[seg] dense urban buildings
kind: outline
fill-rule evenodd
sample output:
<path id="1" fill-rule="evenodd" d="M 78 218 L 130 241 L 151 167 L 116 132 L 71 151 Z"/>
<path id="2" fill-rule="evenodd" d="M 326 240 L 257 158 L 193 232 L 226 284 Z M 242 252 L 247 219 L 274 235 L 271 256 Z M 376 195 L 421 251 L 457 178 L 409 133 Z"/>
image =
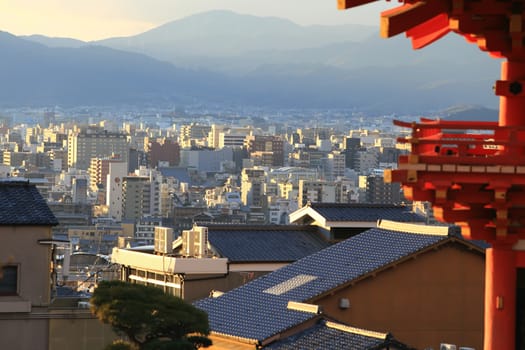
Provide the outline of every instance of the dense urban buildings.
<path id="1" fill-rule="evenodd" d="M 68 278 L 68 287 L 89 292 L 96 284 L 97 279 L 117 275 L 105 272 L 109 258 L 119 278 L 130 282 L 154 285 L 170 293 L 192 301 L 223 293 L 293 263 L 298 260 L 375 228 L 382 219 L 402 222 L 433 223 L 431 212 L 424 203 L 409 203 L 403 197 L 399 185 L 383 183 L 383 170 L 396 168 L 396 157 L 407 152 L 395 143 L 398 131 L 391 128 L 388 116 L 357 128 L 336 113 L 327 126 L 311 125 L 304 121 L 297 123 L 296 118 L 274 120 L 268 117 L 255 128 L 249 120 L 239 119 L 237 125 L 223 123 L 220 117 L 176 117 L 170 113 L 169 123 L 159 123 L 157 118 L 90 118 L 89 123 L 82 119 L 41 125 L 36 117 L 31 126 L 22 123 L 7 126 L 0 137 L 4 157 L 0 172 L 3 181 L 25 181 L 31 183 L 46 202 L 57 221 L 50 229 L 53 240 L 65 242 L 77 265 L 70 271 L 80 271 L 87 266 L 97 266 L 97 274 L 88 278 L 90 282 Z M 353 320 L 345 320 L 345 324 L 325 326 L 324 315 L 311 318 L 317 332 L 324 332 L 339 326 L 338 337 L 360 337 L 360 328 L 348 328 Z M 382 335 L 368 340 L 405 350 L 411 347 Z M 442 331 L 432 341 L 440 337 L 477 344 L 479 333 L 470 338 L 456 338 Z M 407 337 L 404 329 L 396 328 L 400 340 L 423 345 L 422 337 Z M 356 324 L 371 329 L 377 329 L 372 322 L 364 319 Z M 390 325 L 377 330 L 388 332 L 395 328 Z M 80 259 L 80 255 L 94 259 Z M 219 344 L 225 339 L 215 338 Z"/>
<path id="2" fill-rule="evenodd" d="M 391 130 L 390 117 L 371 118 L 368 125 L 361 123 L 360 128 L 353 128 L 352 115 L 327 112 L 326 125 L 304 122 L 309 117 L 300 120 L 295 116 L 274 118 L 267 116 L 254 123 L 248 118 L 230 116 L 225 123 L 223 117 L 194 114 L 190 117 L 170 113 L 168 119 L 149 118 L 147 114 L 131 118 L 98 114 L 97 118 L 82 119 L 54 112 L 52 119 L 43 117 L 52 114 L 47 112 L 30 112 L 19 124 L 4 125 L 2 138 L 2 176 L 29 179 L 34 182 L 50 205 L 86 205 L 92 207 L 88 220 L 105 218 L 117 224 L 131 220 L 135 222 L 150 216 L 173 220 L 175 207 L 198 208 L 215 222 L 287 223 L 289 214 L 310 202 L 361 203 L 382 203 L 399 204 L 405 202 L 398 186 L 382 183 L 382 169 L 396 167 L 395 158 L 406 151 L 395 145 L 396 132 Z"/>

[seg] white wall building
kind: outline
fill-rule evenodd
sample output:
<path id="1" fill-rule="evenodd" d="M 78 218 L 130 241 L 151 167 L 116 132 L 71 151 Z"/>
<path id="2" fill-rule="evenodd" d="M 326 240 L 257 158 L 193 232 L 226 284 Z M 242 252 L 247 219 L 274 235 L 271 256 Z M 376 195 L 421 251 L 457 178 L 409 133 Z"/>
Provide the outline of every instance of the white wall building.
<path id="1" fill-rule="evenodd" d="M 114 162 L 109 164 L 109 171 L 107 177 L 106 203 L 107 203 L 109 211 L 109 216 L 113 218 L 118 221 L 122 221 L 122 201 L 123 193 L 122 186 L 124 177 L 127 176 L 128 165 L 127 162 Z"/>

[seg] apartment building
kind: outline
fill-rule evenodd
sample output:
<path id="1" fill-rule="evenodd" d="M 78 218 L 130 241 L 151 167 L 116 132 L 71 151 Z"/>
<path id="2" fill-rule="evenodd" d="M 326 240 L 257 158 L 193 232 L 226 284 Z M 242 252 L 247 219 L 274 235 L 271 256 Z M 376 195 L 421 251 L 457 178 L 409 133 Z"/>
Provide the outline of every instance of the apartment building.
<path id="1" fill-rule="evenodd" d="M 244 168 L 241 174 L 241 200 L 242 204 L 248 206 L 261 207 L 265 204 L 264 202 L 265 196 L 266 173 L 264 169 L 252 168 Z"/>
<path id="2" fill-rule="evenodd" d="M 129 149 L 127 135 L 120 133 L 115 133 L 102 130 L 85 129 L 80 131 L 72 132 L 68 135 L 68 167 L 87 170 L 91 164 L 91 158 L 102 158 L 109 157 L 113 155 L 119 155 L 122 160 L 127 160 Z"/>
<path id="3" fill-rule="evenodd" d="M 102 158 L 98 157 L 91 158 L 90 163 L 88 171 L 90 182 L 89 186 L 91 191 L 96 192 L 100 189 L 106 189 L 108 184 L 107 183 L 107 176 L 109 173 L 109 168 L 111 163 L 121 162 L 125 161 L 118 155 L 113 155 L 111 156 Z"/>
<path id="4" fill-rule="evenodd" d="M 209 132 L 211 131 L 211 126 L 194 123 L 187 125 L 181 125 L 180 131 L 179 142 L 182 148 L 190 148 L 194 146 L 202 146 L 206 145 Z"/>
<path id="5" fill-rule="evenodd" d="M 149 166 L 152 168 L 157 168 L 161 162 L 169 166 L 175 166 L 179 165 L 180 159 L 180 148 L 178 143 L 173 141 L 169 139 L 164 138 L 157 141 L 149 141 L 147 156 L 148 154 Z"/>
<path id="6" fill-rule="evenodd" d="M 284 162 L 284 144 L 282 138 L 275 136 L 249 135 L 245 138 L 244 145 L 251 157 L 261 158 L 267 153 L 265 152 L 270 152 L 271 162 L 270 166 L 283 166 Z M 269 160 L 265 160 L 265 162 L 270 162 Z"/>

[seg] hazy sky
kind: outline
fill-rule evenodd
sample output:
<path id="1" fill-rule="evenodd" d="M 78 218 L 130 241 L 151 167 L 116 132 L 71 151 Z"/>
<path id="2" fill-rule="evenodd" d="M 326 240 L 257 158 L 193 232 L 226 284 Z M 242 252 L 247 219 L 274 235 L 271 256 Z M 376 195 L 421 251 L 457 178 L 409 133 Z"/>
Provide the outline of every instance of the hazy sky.
<path id="1" fill-rule="evenodd" d="M 137 34 L 167 22 L 201 12 L 219 9 L 228 9 L 238 13 L 287 18 L 299 24 L 330 24 L 353 23 L 379 25 L 379 12 L 388 6 L 383 1 L 346 11 L 337 10 L 337 0 L 172 0 L 0 0 L 0 29 L 16 35 L 41 34 L 49 36 L 75 38 L 85 40 L 93 40 L 116 36 L 125 36 Z"/>

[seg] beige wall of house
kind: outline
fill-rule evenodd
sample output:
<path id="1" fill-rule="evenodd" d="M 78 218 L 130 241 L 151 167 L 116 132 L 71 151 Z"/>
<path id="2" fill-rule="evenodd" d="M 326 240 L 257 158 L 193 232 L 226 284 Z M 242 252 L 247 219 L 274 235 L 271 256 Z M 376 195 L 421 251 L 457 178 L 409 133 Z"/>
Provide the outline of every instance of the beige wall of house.
<path id="1" fill-rule="evenodd" d="M 17 295 L 0 295 L 0 349 L 33 350 L 68 350 L 73 349 L 77 350 L 102 349 L 114 339 L 115 335 L 108 326 L 103 324 L 92 316 L 89 310 L 79 309 L 75 302 L 72 307 L 60 307 L 58 311 L 51 306 L 51 244 L 38 244 L 39 240 L 51 240 L 51 227 L 45 226 L 0 226 L 0 268 L 7 266 L 17 266 Z"/>
<path id="2" fill-rule="evenodd" d="M 43 245 L 38 243 L 38 240 L 51 238 L 51 227 L 45 226 L 0 226 L 0 266 L 18 266 L 18 291 L 17 293 L 21 300 L 26 301 L 35 306 L 48 305 L 50 301 L 50 292 L 51 284 L 50 280 L 51 264 L 51 250 L 50 245 Z M 0 297 L 0 314 L 2 311 L 2 304 L 12 302 L 4 297 Z"/>
<path id="3" fill-rule="evenodd" d="M 322 305 L 324 313 L 340 321 L 353 326 L 384 332 L 391 332 L 397 340 L 420 349 L 430 347 L 438 350 L 440 343 L 449 343 L 477 349 L 483 349 L 484 255 L 476 250 L 469 250 L 461 244 L 450 244 L 435 250 L 431 250 L 385 270 L 327 296 L 310 302 Z M 339 304 L 342 298 L 348 299 L 350 305 L 349 309 L 340 309 Z"/>

